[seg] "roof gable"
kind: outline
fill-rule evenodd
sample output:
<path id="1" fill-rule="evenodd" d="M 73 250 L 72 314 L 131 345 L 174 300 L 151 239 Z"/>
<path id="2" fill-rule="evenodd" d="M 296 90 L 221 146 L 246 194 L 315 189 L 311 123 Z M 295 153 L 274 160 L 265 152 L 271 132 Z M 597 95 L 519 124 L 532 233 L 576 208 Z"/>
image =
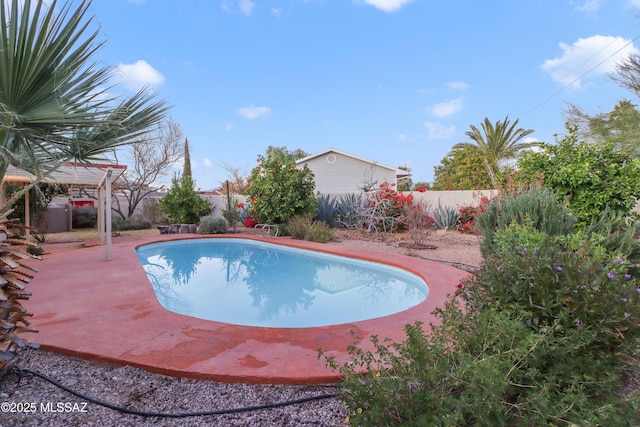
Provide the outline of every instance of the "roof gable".
<path id="1" fill-rule="evenodd" d="M 318 157 L 332 153 L 338 154 L 355 159 L 359 161 L 371 164 L 381 168 L 388 169 L 395 172 L 396 177 L 400 177 L 409 176 L 410 174 L 408 171 L 401 169 L 389 166 L 375 161 L 350 154 L 333 148 L 329 148 L 324 150 L 297 160 L 296 161 L 296 165 L 299 165 L 305 163 Z"/>

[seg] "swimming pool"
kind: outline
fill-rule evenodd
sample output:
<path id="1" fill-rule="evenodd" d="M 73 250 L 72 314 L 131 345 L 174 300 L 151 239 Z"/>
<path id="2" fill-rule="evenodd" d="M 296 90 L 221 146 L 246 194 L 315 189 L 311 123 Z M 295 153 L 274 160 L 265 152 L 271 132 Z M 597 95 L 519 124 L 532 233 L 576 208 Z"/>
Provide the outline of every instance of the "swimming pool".
<path id="1" fill-rule="evenodd" d="M 405 270 L 382 264 L 258 241 L 232 238 L 202 238 L 149 244 L 137 248 L 136 253 L 149 279 L 160 304 L 170 311 L 207 320 L 240 325 L 285 328 L 297 328 L 336 325 L 381 317 L 409 309 L 424 301 L 428 293 L 428 287 L 422 278 Z"/>

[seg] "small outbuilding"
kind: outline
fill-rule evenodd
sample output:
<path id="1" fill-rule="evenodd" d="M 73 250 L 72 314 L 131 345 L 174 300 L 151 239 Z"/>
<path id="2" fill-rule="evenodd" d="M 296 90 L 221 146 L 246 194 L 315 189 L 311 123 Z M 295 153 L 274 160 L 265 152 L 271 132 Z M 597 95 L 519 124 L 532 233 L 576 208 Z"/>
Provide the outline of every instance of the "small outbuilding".
<path id="1" fill-rule="evenodd" d="M 316 192 L 327 195 L 358 193 L 385 182 L 392 184 L 397 184 L 398 179 L 410 176 L 410 172 L 331 148 L 323 151 L 307 156 L 296 161 L 296 167 L 302 168 L 306 165 L 314 174 Z"/>

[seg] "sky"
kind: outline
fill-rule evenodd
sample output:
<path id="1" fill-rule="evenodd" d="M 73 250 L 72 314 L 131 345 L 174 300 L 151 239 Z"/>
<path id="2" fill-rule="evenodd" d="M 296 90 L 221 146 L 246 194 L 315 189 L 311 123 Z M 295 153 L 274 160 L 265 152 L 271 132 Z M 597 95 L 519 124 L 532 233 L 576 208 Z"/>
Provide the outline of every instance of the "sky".
<path id="1" fill-rule="evenodd" d="M 94 0 L 91 7 L 104 45 L 96 54 L 97 61 L 115 68 L 121 92 L 129 96 L 145 85 L 172 106 L 170 113 L 189 140 L 193 174 L 198 189 L 214 189 L 229 177 L 229 165 L 248 174 L 269 145 L 303 150 L 310 154 L 332 148 L 394 167 L 410 167 L 413 181 L 433 182 L 434 170 L 455 143 L 469 141 L 465 133 L 485 120 L 519 120 L 518 126 L 536 131 L 529 138 L 553 144 L 556 135 L 564 136 L 567 106 L 574 103 L 592 114 L 606 112 L 623 98 L 638 104 L 635 94 L 617 85 L 609 76 L 617 62 L 640 49 L 640 0 L 139 0 Z"/>

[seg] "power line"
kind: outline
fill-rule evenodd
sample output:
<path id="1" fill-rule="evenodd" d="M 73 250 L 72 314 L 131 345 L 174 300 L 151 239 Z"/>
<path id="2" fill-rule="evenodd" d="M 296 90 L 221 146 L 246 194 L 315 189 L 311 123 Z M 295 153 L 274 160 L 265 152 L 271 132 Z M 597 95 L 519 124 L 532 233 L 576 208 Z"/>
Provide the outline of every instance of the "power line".
<path id="1" fill-rule="evenodd" d="M 621 47 L 598 63 L 564 86 L 523 114 L 518 117 L 522 118 L 525 117 L 545 104 L 570 87 L 574 84 L 582 79 L 597 68 L 631 44 L 640 38 L 640 34 L 626 43 Z M 615 42 L 614 40 L 596 52 L 573 69 L 575 70 L 587 62 Z M 639 22 L 623 33 L 623 35 L 640 24 Z"/>

